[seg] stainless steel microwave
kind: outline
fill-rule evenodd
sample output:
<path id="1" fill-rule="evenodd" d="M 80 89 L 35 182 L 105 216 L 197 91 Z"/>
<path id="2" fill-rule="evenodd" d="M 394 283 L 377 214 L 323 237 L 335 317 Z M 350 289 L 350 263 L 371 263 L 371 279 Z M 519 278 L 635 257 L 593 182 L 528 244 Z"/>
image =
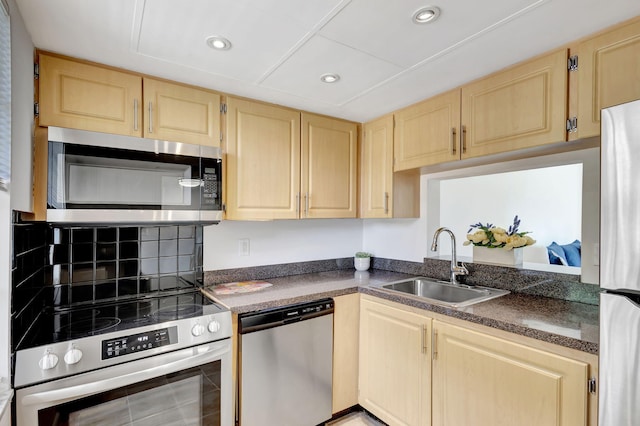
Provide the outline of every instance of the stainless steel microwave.
<path id="1" fill-rule="evenodd" d="M 48 128 L 47 222 L 94 223 L 217 222 L 222 219 L 222 169 L 221 152 L 219 148 L 53 127 Z"/>

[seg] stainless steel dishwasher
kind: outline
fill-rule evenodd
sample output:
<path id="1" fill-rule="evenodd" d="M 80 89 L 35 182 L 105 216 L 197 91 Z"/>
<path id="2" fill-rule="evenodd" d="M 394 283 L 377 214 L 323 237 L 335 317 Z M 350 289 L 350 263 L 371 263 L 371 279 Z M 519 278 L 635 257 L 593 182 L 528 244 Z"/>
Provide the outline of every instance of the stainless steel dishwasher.
<path id="1" fill-rule="evenodd" d="M 239 315 L 239 421 L 241 426 L 281 426 L 306 426 L 319 424 L 331 418 L 332 414 L 332 368 L 334 303 L 331 298 L 317 301 Z"/>

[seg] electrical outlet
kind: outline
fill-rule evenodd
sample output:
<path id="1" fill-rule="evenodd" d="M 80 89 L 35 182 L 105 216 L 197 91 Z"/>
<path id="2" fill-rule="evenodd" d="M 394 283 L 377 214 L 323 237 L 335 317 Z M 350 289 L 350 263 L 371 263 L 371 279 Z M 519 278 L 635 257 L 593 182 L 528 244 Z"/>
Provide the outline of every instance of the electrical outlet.
<path id="1" fill-rule="evenodd" d="M 238 239 L 238 252 L 239 256 L 249 256 L 250 254 L 250 241 L 248 238 Z"/>

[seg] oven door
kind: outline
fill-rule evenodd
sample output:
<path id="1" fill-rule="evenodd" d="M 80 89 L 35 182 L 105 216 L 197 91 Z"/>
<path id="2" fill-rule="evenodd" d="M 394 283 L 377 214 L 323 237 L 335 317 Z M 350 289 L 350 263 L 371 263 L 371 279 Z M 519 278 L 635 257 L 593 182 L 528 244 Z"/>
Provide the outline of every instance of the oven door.
<path id="1" fill-rule="evenodd" d="M 16 395 L 17 426 L 83 425 L 232 425 L 231 339 L 221 341 L 155 356 L 17 390 Z"/>

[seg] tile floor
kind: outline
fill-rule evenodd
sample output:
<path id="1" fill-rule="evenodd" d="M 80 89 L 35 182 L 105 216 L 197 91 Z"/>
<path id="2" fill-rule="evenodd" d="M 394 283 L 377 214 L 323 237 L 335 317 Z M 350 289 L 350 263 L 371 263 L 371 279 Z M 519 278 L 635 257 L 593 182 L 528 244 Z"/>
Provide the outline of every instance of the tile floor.
<path id="1" fill-rule="evenodd" d="M 334 421 L 326 423 L 326 426 L 386 426 L 385 424 L 369 416 L 364 412 L 359 412 L 351 413 Z"/>

